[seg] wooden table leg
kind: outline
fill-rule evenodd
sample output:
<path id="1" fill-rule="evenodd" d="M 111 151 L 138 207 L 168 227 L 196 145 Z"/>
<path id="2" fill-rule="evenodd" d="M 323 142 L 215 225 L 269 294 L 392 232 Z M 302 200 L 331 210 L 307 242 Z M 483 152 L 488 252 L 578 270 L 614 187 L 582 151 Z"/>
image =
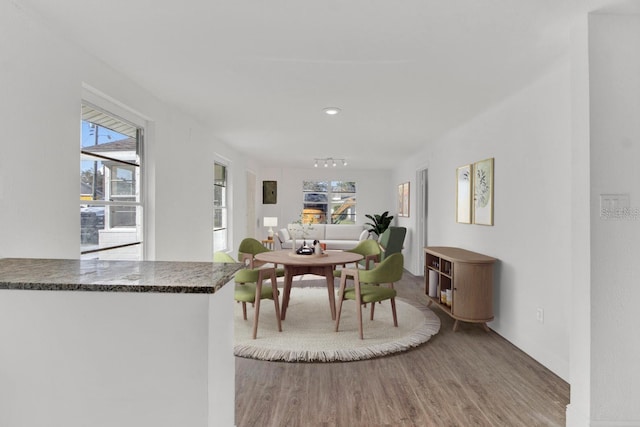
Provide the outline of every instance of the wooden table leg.
<path id="1" fill-rule="evenodd" d="M 324 269 L 324 274 L 326 278 L 328 294 L 332 320 L 336 321 L 336 315 L 335 296 L 334 285 L 333 266 L 326 266 Z"/>
<path id="2" fill-rule="evenodd" d="M 275 272 L 275 268 L 271 275 L 271 282 L 273 299 L 275 307 L 275 311 L 277 322 L 278 332 L 282 332 L 281 316 L 279 299 L 278 295 L 277 280 Z"/>
<path id="3" fill-rule="evenodd" d="M 285 320 L 287 308 L 289 302 L 291 289 L 292 285 L 293 273 L 292 269 L 285 266 L 285 279 L 283 291 L 282 307 L 281 312 L 281 320 Z"/>

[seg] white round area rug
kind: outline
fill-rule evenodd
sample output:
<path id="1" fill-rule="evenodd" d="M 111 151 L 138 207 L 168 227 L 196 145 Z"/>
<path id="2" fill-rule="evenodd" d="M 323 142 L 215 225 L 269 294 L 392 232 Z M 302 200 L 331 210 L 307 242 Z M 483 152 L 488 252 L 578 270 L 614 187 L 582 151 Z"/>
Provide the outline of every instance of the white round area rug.
<path id="1" fill-rule="evenodd" d="M 241 304 L 237 303 L 235 310 L 235 337 L 234 352 L 236 356 L 272 361 L 301 362 L 327 362 L 364 360 L 403 351 L 426 342 L 440 330 L 440 320 L 429 308 L 423 307 L 418 308 L 398 298 L 396 300 L 398 327 L 394 327 L 390 303 L 386 301 L 376 305 L 374 320 L 370 321 L 370 304 L 363 308 L 363 341 L 359 337 L 355 301 L 345 300 L 343 304 L 339 332 L 335 332 L 335 322 L 331 319 L 327 288 L 298 288 L 294 287 L 291 292 L 291 298 L 281 332 L 277 331 L 274 303 L 270 300 L 261 300 L 257 339 L 252 339 L 254 308 L 247 303 L 247 321 L 243 320 Z"/>

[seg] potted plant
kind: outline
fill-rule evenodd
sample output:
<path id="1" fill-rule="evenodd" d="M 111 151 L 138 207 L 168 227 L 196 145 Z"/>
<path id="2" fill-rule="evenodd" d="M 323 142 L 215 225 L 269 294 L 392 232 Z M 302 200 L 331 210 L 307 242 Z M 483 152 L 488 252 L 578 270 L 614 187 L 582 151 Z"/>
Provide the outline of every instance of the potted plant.
<path id="1" fill-rule="evenodd" d="M 296 224 L 298 225 L 297 229 L 290 230 L 294 242 L 293 249 L 296 250 L 296 238 L 304 240 L 302 244 L 298 250 L 302 250 L 302 249 L 307 247 L 306 239 L 308 238 L 310 230 L 313 230 L 313 224 L 309 222 L 306 222 L 302 211 L 297 220 L 292 222 L 292 224 Z"/>
<path id="2" fill-rule="evenodd" d="M 394 216 L 389 216 L 387 210 L 380 215 L 376 214 L 372 216 L 373 215 L 366 214 L 365 217 L 369 218 L 372 222 L 364 223 L 370 227 L 368 231 L 371 233 L 375 233 L 378 237 L 389 227 Z"/>

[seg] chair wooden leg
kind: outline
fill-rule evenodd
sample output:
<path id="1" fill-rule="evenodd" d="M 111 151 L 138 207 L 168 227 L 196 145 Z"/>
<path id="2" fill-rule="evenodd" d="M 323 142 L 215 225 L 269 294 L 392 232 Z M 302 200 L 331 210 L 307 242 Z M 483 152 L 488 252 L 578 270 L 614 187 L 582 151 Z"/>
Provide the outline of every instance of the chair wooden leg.
<path id="1" fill-rule="evenodd" d="M 360 284 L 359 277 L 355 276 L 354 279 L 354 284 L 356 296 L 357 315 L 359 324 L 359 335 L 361 340 L 364 339 L 363 336 L 362 310 L 362 305 L 361 288 Z"/>
<path id="2" fill-rule="evenodd" d="M 261 298 L 260 300 L 262 285 L 262 278 L 260 273 L 259 279 L 256 284 L 256 290 L 254 306 L 255 306 L 254 313 L 253 333 L 252 338 L 256 340 L 257 334 L 258 325 L 259 317 L 260 304 Z"/>
<path id="3" fill-rule="evenodd" d="M 398 325 L 396 309 L 395 298 L 391 298 L 390 301 L 392 310 L 394 325 L 396 328 Z"/>
<path id="4" fill-rule="evenodd" d="M 246 322 L 247 318 L 247 313 L 246 302 L 242 302 L 243 318 Z"/>
<path id="5" fill-rule="evenodd" d="M 275 271 L 275 268 L 268 268 L 260 270 L 256 284 L 256 292 L 254 298 L 254 303 L 255 309 L 254 316 L 253 335 L 253 339 L 256 339 L 258 326 L 260 305 L 263 281 L 270 277 L 277 320 L 278 329 L 281 333 L 282 329 L 280 315 L 280 311 L 277 288 L 277 283 Z"/>
<path id="6" fill-rule="evenodd" d="M 371 305 L 370 314 L 370 320 L 373 321 L 374 317 L 375 302 L 374 301 Z"/>

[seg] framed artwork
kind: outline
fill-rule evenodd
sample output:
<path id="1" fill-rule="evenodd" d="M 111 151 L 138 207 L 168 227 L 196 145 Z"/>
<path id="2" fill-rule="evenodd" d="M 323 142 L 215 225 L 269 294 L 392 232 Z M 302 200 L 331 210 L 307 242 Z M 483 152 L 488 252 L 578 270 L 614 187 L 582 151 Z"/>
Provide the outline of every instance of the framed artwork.
<path id="1" fill-rule="evenodd" d="M 483 225 L 493 225 L 494 183 L 494 158 L 490 158 L 474 163 L 473 167 L 474 175 L 473 181 L 474 191 L 473 216 L 473 223 Z"/>
<path id="2" fill-rule="evenodd" d="M 277 204 L 277 181 L 263 181 L 263 204 Z"/>
<path id="3" fill-rule="evenodd" d="M 398 185 L 398 217 L 409 217 L 410 201 L 410 182 L 405 182 L 405 183 Z"/>
<path id="4" fill-rule="evenodd" d="M 470 224 L 472 217 L 472 165 L 470 164 L 456 168 L 456 222 Z"/>

